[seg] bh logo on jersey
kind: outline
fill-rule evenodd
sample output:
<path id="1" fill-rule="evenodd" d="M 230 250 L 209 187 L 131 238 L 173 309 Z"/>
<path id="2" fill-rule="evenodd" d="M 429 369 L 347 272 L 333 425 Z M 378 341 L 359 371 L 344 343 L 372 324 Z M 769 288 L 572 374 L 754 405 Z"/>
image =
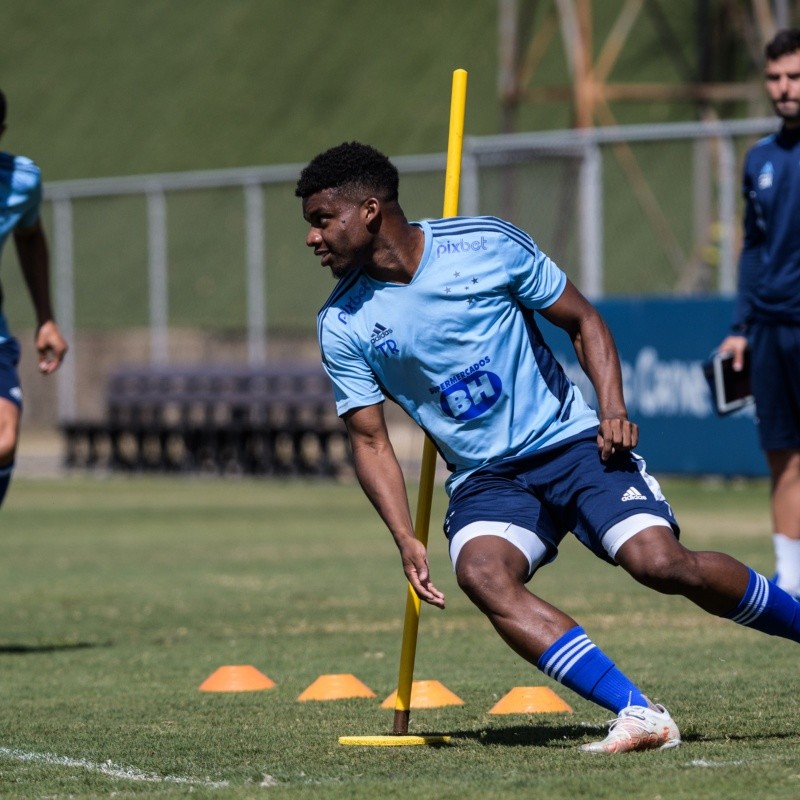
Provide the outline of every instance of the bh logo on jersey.
<path id="1" fill-rule="evenodd" d="M 500 399 L 502 388 L 502 382 L 496 374 L 486 371 L 478 371 L 471 373 L 468 377 L 449 386 L 440 396 L 440 403 L 445 415 L 460 420 L 468 420 L 476 418 L 492 407 Z"/>

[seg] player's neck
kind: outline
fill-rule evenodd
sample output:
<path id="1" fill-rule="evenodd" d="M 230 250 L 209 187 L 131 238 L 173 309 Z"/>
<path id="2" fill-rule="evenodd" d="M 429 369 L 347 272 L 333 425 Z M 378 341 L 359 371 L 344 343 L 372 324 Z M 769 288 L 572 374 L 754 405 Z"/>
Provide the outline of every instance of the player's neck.
<path id="1" fill-rule="evenodd" d="M 409 284 L 419 267 L 424 248 L 424 232 L 419 228 L 404 221 L 387 235 L 382 235 L 376 245 L 371 264 L 365 270 L 369 276 L 377 280 L 389 283 Z"/>

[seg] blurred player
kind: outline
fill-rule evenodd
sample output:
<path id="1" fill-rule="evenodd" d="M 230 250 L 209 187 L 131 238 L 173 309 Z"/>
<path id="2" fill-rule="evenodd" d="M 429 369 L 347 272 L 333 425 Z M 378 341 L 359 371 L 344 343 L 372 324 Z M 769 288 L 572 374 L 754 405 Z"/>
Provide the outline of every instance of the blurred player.
<path id="1" fill-rule="evenodd" d="M 67 350 L 67 345 L 53 318 L 49 286 L 49 263 L 47 243 L 40 219 L 40 208 L 42 189 L 39 168 L 28 158 L 0 151 L 0 252 L 12 231 L 20 266 L 32 300 L 37 326 L 35 342 L 38 353 L 39 369 L 44 374 L 52 373 L 60 364 Z M 18 439 L 20 418 L 22 407 L 22 394 L 17 369 L 20 351 L 19 343 L 10 333 L 0 304 L 0 505 L 3 501 L 12 475 Z M 4 94 L 0 90 L 0 137 L 5 130 L 6 102 Z"/>
<path id="2" fill-rule="evenodd" d="M 719 350 L 734 354 L 734 369 L 742 369 L 745 350 L 750 349 L 752 387 L 755 399 L 761 448 L 765 451 L 771 477 L 771 504 L 777 585 L 800 598 L 800 29 L 780 31 L 766 47 L 765 87 L 776 113 L 783 121 L 779 133 L 760 140 L 747 154 L 744 171 L 744 242 L 739 263 L 739 283 L 733 333 L 721 343 Z"/>
<path id="3" fill-rule="evenodd" d="M 773 635 L 800 642 L 800 602 L 725 553 L 690 551 L 678 542 L 678 525 L 658 484 L 632 449 L 638 442 L 638 427 L 627 418 L 618 355 L 610 333 L 597 311 L 524 231 L 494 217 L 463 217 L 410 223 L 398 202 L 398 172 L 384 154 L 353 141 L 319 154 L 302 172 L 296 188 L 309 229 L 305 242 L 339 281 L 317 320 L 323 363 L 332 380 L 338 411 L 347 425 L 359 481 L 395 539 L 407 578 L 422 600 L 444 608 L 445 596 L 432 584 L 425 547 L 415 538 L 402 472 L 389 439 L 382 406 L 387 397 L 397 402 L 432 439 L 451 472 L 447 485 L 450 502 L 444 525 L 457 582 L 512 649 L 552 678 L 617 715 L 605 740 L 582 745 L 590 753 L 674 748 L 680 744 L 679 729 L 664 706 L 655 704 L 624 674 L 571 617 L 525 588 L 539 568 L 553 560 L 565 535 L 570 531 L 601 560 L 620 565 L 640 583 L 663 593 L 682 595 L 708 612 Z M 566 331 L 597 394 L 598 413 L 588 406 L 541 337 L 535 312 Z"/>

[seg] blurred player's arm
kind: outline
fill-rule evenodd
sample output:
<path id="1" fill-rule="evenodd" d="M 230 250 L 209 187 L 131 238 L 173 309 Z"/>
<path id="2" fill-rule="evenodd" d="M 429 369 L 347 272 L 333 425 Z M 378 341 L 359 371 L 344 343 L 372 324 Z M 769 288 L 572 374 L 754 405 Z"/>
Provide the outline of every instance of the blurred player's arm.
<path id="1" fill-rule="evenodd" d="M 445 596 L 431 583 L 426 548 L 415 536 L 407 496 L 404 478 L 389 437 L 385 421 L 382 403 L 355 409 L 343 415 L 353 453 L 356 474 L 362 488 L 391 533 L 400 552 L 405 574 L 418 596 L 430 604 L 444 608 Z"/>
<path id="2" fill-rule="evenodd" d="M 66 342 L 53 318 L 50 290 L 49 257 L 47 242 L 41 223 L 37 221 L 34 225 L 26 228 L 17 228 L 14 232 L 14 239 L 19 262 L 33 305 L 37 323 L 36 344 L 38 354 L 40 371 L 46 374 L 53 372 L 61 363 L 68 349 Z"/>

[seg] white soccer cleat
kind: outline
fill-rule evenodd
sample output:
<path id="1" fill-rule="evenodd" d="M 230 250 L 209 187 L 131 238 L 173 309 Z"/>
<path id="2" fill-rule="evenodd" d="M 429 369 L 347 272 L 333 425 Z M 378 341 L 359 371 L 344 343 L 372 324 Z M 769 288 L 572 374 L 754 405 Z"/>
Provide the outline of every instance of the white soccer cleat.
<path id="1" fill-rule="evenodd" d="M 672 749 L 681 745 L 680 733 L 669 713 L 662 705 L 658 705 L 653 709 L 641 706 L 630 705 L 620 711 L 618 717 L 610 722 L 609 734 L 604 740 L 585 744 L 580 746 L 581 751 L 593 753 L 621 753 L 635 751 Z"/>

